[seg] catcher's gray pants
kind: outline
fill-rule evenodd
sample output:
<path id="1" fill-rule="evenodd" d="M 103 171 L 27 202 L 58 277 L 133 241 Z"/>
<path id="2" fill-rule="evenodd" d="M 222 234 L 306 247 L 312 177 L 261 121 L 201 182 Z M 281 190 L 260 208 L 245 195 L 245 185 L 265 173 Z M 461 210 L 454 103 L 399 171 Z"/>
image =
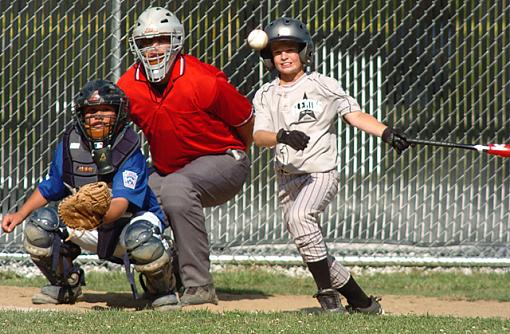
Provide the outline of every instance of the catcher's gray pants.
<path id="1" fill-rule="evenodd" d="M 149 184 L 155 193 L 170 223 L 174 236 L 178 255 L 179 269 L 182 282 L 185 287 L 203 286 L 212 283 L 212 277 L 210 273 L 209 245 L 203 208 L 220 205 L 234 197 L 242 188 L 250 169 L 250 161 L 245 152 L 240 151 L 230 152 L 226 154 L 201 156 L 176 172 L 163 176 L 156 173 L 151 174 Z"/>
<path id="2" fill-rule="evenodd" d="M 327 247 L 322 234 L 319 215 L 323 212 L 328 204 L 332 201 L 338 190 L 339 178 L 339 173 L 335 170 L 327 172 L 295 175 L 291 174 L 286 174 L 280 171 L 277 172 L 277 180 L 279 187 L 278 197 L 283 209 L 284 219 L 290 234 L 293 238 L 300 254 L 305 262 L 317 262 L 327 258 L 330 268 L 331 283 L 334 288 L 340 288 L 347 282 L 350 276 L 349 271 L 338 262 L 327 251 Z"/>

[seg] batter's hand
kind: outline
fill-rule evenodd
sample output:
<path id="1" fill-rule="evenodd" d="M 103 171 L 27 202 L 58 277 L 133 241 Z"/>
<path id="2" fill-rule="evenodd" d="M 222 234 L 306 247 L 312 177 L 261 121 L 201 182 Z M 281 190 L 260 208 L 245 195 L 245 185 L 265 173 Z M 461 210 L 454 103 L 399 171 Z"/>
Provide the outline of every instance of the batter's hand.
<path id="1" fill-rule="evenodd" d="M 382 140 L 390 145 L 396 150 L 398 154 L 400 154 L 411 145 L 407 140 L 407 135 L 401 130 L 396 128 L 392 128 L 388 126 L 383 132 L 382 136 Z"/>
<path id="2" fill-rule="evenodd" d="M 23 215 L 22 215 L 17 212 L 16 213 L 8 214 L 5 215 L 2 220 L 2 229 L 5 233 L 9 233 L 13 231 L 16 226 L 22 223 L 24 219 Z"/>
<path id="3" fill-rule="evenodd" d="M 276 138 L 278 143 L 286 144 L 290 146 L 296 150 L 304 150 L 307 146 L 310 139 L 311 138 L 302 132 L 297 130 L 287 131 L 283 129 L 280 129 L 277 134 Z"/>

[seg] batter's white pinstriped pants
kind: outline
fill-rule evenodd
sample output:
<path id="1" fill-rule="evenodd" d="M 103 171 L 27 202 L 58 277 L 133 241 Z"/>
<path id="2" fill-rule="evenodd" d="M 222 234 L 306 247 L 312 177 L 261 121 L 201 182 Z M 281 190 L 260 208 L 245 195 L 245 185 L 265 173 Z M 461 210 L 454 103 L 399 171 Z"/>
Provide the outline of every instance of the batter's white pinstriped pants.
<path id="1" fill-rule="evenodd" d="M 279 187 L 278 197 L 283 209 L 284 218 L 287 228 L 293 239 L 297 247 L 300 254 L 305 262 L 316 262 L 322 260 L 327 257 L 330 268 L 331 280 L 334 288 L 340 288 L 346 283 L 350 276 L 349 271 L 334 259 L 334 257 L 328 254 L 327 247 L 322 234 L 319 216 L 325 209 L 328 204 L 332 201 L 338 190 L 339 178 L 339 173 L 335 170 L 322 173 L 298 174 L 287 174 L 281 171 L 277 171 L 277 180 Z"/>

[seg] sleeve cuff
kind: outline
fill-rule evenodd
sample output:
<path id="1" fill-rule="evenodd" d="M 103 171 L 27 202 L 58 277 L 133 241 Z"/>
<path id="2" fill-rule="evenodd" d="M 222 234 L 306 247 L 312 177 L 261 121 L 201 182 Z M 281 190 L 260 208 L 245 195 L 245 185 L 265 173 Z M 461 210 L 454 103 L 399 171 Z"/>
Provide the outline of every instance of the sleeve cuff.
<path id="1" fill-rule="evenodd" d="M 233 125 L 233 127 L 240 127 L 246 124 L 250 121 L 253 116 L 253 107 L 250 112 L 249 117 L 242 122 L 236 125 Z"/>

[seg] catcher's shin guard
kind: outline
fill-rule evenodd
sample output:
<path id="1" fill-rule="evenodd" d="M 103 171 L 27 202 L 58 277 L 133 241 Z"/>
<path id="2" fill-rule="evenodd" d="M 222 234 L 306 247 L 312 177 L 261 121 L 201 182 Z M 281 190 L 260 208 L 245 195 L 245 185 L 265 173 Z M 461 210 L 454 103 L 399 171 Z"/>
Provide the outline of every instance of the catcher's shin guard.
<path id="1" fill-rule="evenodd" d="M 59 220 L 55 209 L 51 208 L 41 208 L 33 213 L 28 220 L 24 231 L 25 237 L 23 242 L 25 250 L 29 253 L 33 261 L 52 285 L 63 286 L 71 285 L 69 281 L 73 273 L 80 270 L 73 265 L 73 260 L 81 253 L 81 249 L 76 245 L 70 242 L 64 242 L 66 232 L 62 232 L 59 228 Z"/>
<path id="2" fill-rule="evenodd" d="M 150 298 L 155 299 L 153 302 L 153 307 L 159 309 L 170 309 L 178 306 L 178 301 L 175 291 L 175 278 L 172 272 L 172 256 L 169 245 L 159 232 L 159 228 L 147 220 L 141 219 L 139 220 L 134 220 L 127 225 L 123 231 L 121 237 L 121 242 L 126 249 L 129 259 L 134 266 L 135 270 L 140 273 L 140 283 L 146 294 Z"/>
<path id="3" fill-rule="evenodd" d="M 175 291 L 175 280 L 171 268 L 171 264 L 167 255 L 163 255 L 162 257 L 154 262 L 149 264 L 149 266 L 145 265 L 134 265 L 136 271 L 140 272 L 140 283 L 145 292 L 152 296 L 164 295 Z"/>

